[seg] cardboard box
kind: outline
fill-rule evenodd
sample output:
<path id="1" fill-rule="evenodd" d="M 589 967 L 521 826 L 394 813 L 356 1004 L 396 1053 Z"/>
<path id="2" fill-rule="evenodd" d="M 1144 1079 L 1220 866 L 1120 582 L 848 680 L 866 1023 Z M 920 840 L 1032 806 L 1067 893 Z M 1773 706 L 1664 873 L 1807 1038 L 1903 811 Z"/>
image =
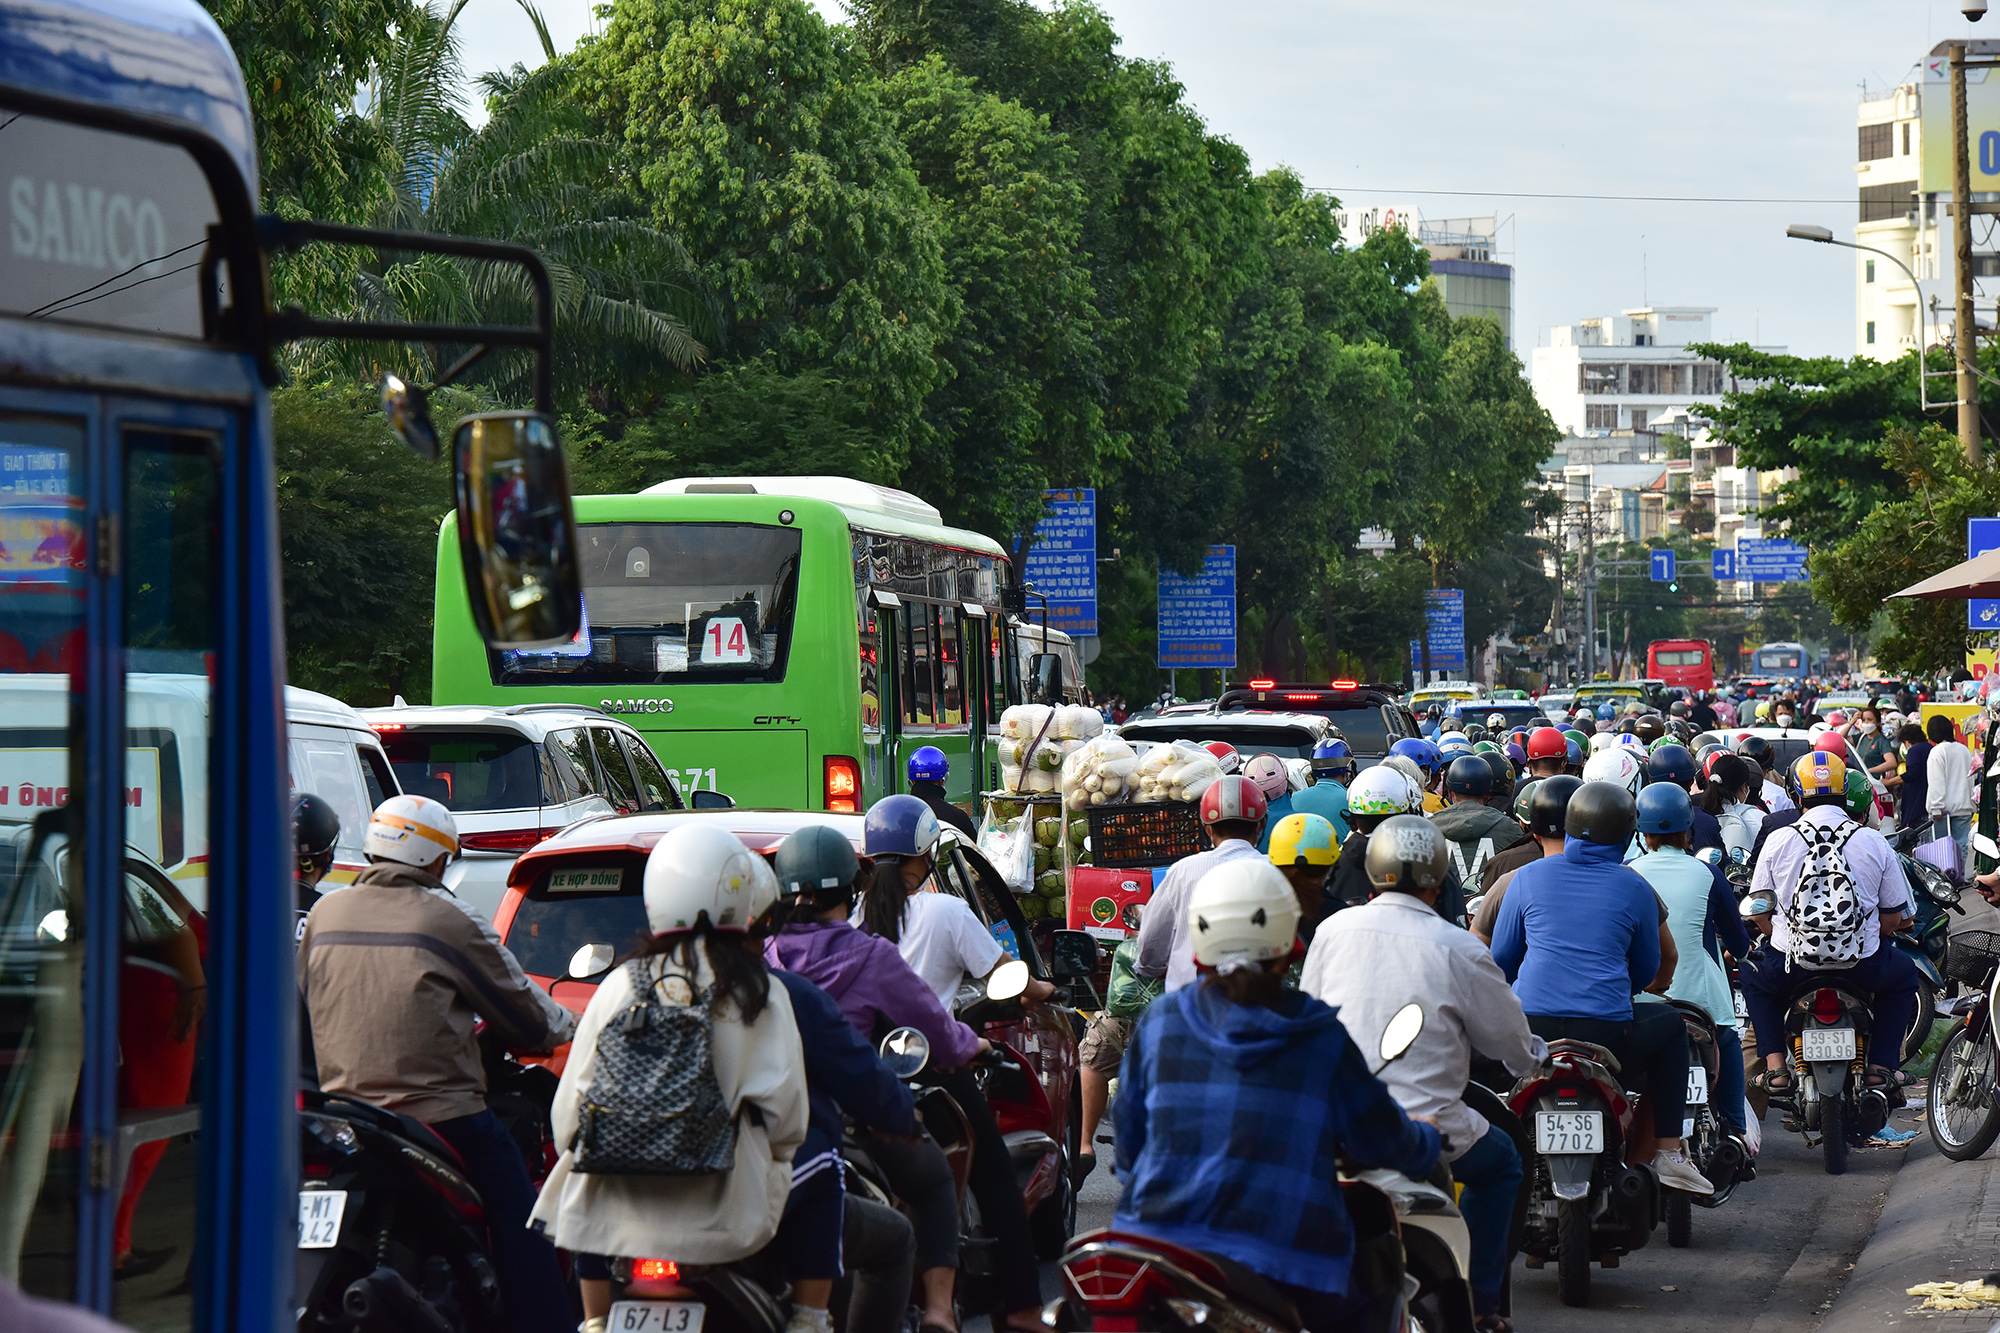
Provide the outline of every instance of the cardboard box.
<path id="1" fill-rule="evenodd" d="M 1070 872 L 1067 928 L 1084 931 L 1114 945 L 1136 930 L 1140 919 L 1140 910 L 1151 898 L 1158 875 L 1165 870 L 1111 868 L 1080 866 Z"/>

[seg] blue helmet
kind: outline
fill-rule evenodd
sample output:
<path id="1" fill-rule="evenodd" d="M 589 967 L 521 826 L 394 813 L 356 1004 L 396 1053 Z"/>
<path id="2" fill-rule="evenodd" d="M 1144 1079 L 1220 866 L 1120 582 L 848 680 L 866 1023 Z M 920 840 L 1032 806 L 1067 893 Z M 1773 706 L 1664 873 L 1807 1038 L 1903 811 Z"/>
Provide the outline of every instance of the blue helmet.
<path id="1" fill-rule="evenodd" d="M 868 809 L 864 823 L 864 853 L 870 857 L 883 856 L 911 857 L 929 854 L 940 836 L 940 826 L 936 815 L 924 801 L 912 795 L 899 794 L 884 797 Z"/>
<path id="2" fill-rule="evenodd" d="M 1583 754 L 1582 749 L 1574 739 L 1566 738 L 1566 761 L 1568 766 L 1579 768 L 1583 761 Z"/>
<path id="3" fill-rule="evenodd" d="M 910 757 L 907 764 L 907 776 L 910 781 L 944 782 L 948 779 L 949 765 L 947 757 L 938 747 L 927 745 L 916 750 Z"/>
<path id="4" fill-rule="evenodd" d="M 1655 781 L 1642 789 L 1637 799 L 1637 831 L 1643 834 L 1674 834 L 1688 831 L 1692 824 L 1692 804 L 1687 792 L 1671 781 Z"/>
<path id="5" fill-rule="evenodd" d="M 1440 740 L 1437 745 L 1441 761 L 1472 753 L 1473 749 L 1470 739 L 1462 733 L 1451 733 Z"/>
<path id="6" fill-rule="evenodd" d="M 1648 782 L 1656 784 L 1663 783 L 1674 785 L 1685 791 L 1691 787 L 1697 772 L 1694 756 L 1687 748 L 1677 744 L 1662 744 L 1650 754 L 1647 761 Z"/>
<path id="7" fill-rule="evenodd" d="M 1438 746 L 1424 738 L 1406 738 L 1393 743 L 1390 754 L 1405 756 L 1410 759 L 1428 776 L 1434 774 L 1441 762 L 1441 753 Z"/>
<path id="8" fill-rule="evenodd" d="M 1609 703 L 1599 704 L 1596 711 L 1598 719 L 1609 720 L 1615 716 L 1615 708 Z"/>
<path id="9" fill-rule="evenodd" d="M 1316 777 L 1338 777 L 1351 771 L 1353 767 L 1352 751 L 1345 740 L 1330 737 L 1317 743 L 1312 754 L 1312 770 Z"/>

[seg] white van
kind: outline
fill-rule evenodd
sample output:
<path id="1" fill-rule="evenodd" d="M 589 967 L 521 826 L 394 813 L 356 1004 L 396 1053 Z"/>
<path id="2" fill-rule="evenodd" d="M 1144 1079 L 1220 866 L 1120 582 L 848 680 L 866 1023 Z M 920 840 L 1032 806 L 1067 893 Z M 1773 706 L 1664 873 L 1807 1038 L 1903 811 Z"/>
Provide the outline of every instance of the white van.
<path id="1" fill-rule="evenodd" d="M 127 845 L 165 871 L 194 907 L 205 911 L 208 850 L 208 680 L 202 676 L 174 673 L 133 673 L 126 675 L 126 774 L 120 797 L 125 810 Z M 343 822 L 332 879 L 351 880 L 365 864 L 360 851 L 369 813 L 383 798 L 398 791 L 392 770 L 375 734 L 348 705 L 309 690 L 286 688 L 289 759 L 294 790 L 310 790 L 330 801 Z M 68 675 L 35 673 L 0 676 L 0 708 L 8 719 L 0 738 L 0 826 L 30 822 L 39 812 L 68 804 Z"/>

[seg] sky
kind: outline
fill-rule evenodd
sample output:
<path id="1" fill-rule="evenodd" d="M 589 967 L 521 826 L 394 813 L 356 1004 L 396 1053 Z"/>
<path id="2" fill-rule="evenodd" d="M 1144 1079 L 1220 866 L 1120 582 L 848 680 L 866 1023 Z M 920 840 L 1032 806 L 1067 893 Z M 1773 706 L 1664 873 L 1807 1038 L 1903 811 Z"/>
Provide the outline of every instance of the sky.
<path id="1" fill-rule="evenodd" d="M 1257 170 L 1285 164 L 1351 206 L 1414 205 L 1426 218 L 1497 215 L 1503 260 L 1515 265 L 1515 344 L 1525 360 L 1550 327 L 1649 303 L 1714 306 L 1717 338 L 1784 346 L 1796 354 L 1851 356 L 1855 351 L 1852 254 L 1783 237 L 1789 222 L 1817 222 L 1851 240 L 1855 219 L 1856 107 L 1865 86 L 1877 95 L 1910 78 L 1930 47 L 1952 35 L 2000 37 L 2000 18 L 1968 25 L 1953 4 L 1906 0 L 1682 0 L 1674 5 L 1532 0 L 1441 7 L 1402 0 L 1098 0 L 1121 36 L 1125 55 L 1168 62 L 1212 131 L 1244 147 Z M 541 59 L 540 43 L 515 0 L 472 0 L 459 22 L 468 71 Z M 596 25 L 593 0 L 540 0 L 559 50 Z M 1704 203 L 1533 197 L 1537 195 L 1636 195 L 1810 202 Z M 844 16 L 837 0 L 813 0 L 833 22 Z"/>

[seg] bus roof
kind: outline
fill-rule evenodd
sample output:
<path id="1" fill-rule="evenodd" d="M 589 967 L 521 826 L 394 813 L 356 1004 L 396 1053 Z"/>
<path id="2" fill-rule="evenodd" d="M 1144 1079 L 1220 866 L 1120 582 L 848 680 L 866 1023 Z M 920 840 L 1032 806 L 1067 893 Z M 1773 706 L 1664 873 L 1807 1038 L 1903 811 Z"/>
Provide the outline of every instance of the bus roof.
<path id="1" fill-rule="evenodd" d="M 0 85 L 159 118 L 199 130 L 223 146 L 241 173 L 250 199 L 259 194 L 254 132 L 242 75 L 233 52 L 213 19 L 192 0 L 0 0 Z"/>
<path id="2" fill-rule="evenodd" d="M 976 532 L 948 527 L 938 510 L 911 492 L 837 476 L 785 476 L 777 477 L 692 477 L 672 479 L 641 490 L 645 495 L 702 495 L 757 494 L 826 501 L 841 509 L 855 526 L 890 535 L 942 540 L 951 545 L 1006 558 L 1006 550 L 994 540 Z"/>

